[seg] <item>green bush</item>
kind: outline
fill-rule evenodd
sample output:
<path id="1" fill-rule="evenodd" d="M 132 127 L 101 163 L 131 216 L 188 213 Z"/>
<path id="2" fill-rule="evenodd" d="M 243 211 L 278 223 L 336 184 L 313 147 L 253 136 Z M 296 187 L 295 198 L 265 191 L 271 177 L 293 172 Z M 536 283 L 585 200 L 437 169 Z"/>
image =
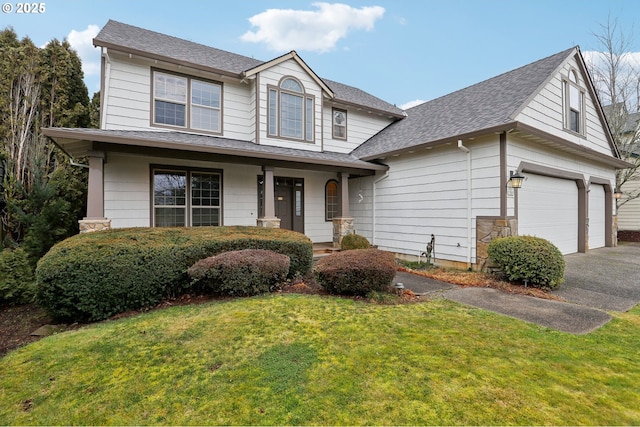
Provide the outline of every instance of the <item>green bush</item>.
<path id="1" fill-rule="evenodd" d="M 531 236 L 513 236 L 493 240 L 488 247 L 488 255 L 502 270 L 508 281 L 527 282 L 533 286 L 552 289 L 557 288 L 564 280 L 565 259 L 556 246 L 547 240 Z"/>
<path id="2" fill-rule="evenodd" d="M 289 256 L 290 260 L 289 277 L 310 272 L 313 260 L 312 243 L 305 235 L 288 230 L 251 227 L 195 227 L 191 228 L 143 228 L 119 229 L 76 235 L 56 245 L 39 261 L 36 273 L 36 301 L 56 319 L 68 321 L 90 321 L 101 320 L 121 312 L 155 305 L 164 298 L 181 294 L 189 290 L 190 283 L 186 272 L 196 261 L 224 252 L 246 249 L 261 249 L 270 250 Z"/>
<path id="3" fill-rule="evenodd" d="M 33 270 L 26 252 L 21 248 L 15 249 L 5 249 L 0 252 L 0 303 L 15 304 L 21 304 L 33 301 L 35 290 L 35 286 Z"/>
<path id="4" fill-rule="evenodd" d="M 365 295 L 371 291 L 389 291 L 396 272 L 395 259 L 391 253 L 375 249 L 354 249 L 329 255 L 319 260 L 314 271 L 316 280 L 328 293 L 351 295 Z"/>
<path id="5" fill-rule="evenodd" d="M 271 292 L 281 283 L 285 280 L 289 272 L 290 260 L 288 256 L 261 249 L 248 249 L 244 250 L 227 252 L 198 261 L 188 269 L 187 273 L 192 280 L 192 284 L 205 291 L 219 295 L 242 296 L 254 295 Z"/>
<path id="6" fill-rule="evenodd" d="M 348 234 L 342 238 L 341 245 L 341 250 L 345 251 L 347 250 L 362 249 L 366 249 L 370 248 L 370 244 L 368 240 L 363 236 L 356 234 Z"/>

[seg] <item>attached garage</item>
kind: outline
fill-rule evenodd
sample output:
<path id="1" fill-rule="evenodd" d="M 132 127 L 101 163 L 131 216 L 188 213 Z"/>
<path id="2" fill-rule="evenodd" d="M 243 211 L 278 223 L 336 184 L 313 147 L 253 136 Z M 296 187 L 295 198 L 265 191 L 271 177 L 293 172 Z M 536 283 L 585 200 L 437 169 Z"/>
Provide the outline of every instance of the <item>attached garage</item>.
<path id="1" fill-rule="evenodd" d="M 579 194 L 577 185 L 575 180 L 557 178 L 529 173 L 525 173 L 526 180 L 523 185 L 518 191 L 518 235 L 531 235 L 547 239 L 556 245 L 563 254 L 568 254 L 578 252 L 579 229 Z"/>
<path id="2" fill-rule="evenodd" d="M 588 227 L 588 235 L 589 249 L 605 247 L 606 243 L 606 229 L 605 190 L 603 185 L 595 184 L 591 184 L 589 191 Z"/>

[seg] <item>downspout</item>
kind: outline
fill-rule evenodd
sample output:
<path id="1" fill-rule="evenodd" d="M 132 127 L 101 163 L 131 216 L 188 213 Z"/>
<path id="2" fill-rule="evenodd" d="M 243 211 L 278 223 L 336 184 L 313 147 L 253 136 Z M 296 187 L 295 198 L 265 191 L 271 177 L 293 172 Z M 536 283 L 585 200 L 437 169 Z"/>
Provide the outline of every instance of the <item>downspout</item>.
<path id="1" fill-rule="evenodd" d="M 467 188 L 467 256 L 466 254 L 467 262 L 467 266 L 470 270 L 472 263 L 471 264 L 472 253 L 472 212 L 471 169 L 471 150 L 463 145 L 462 140 L 458 140 L 458 148 L 466 154 L 466 166 Z"/>
<path id="2" fill-rule="evenodd" d="M 111 61 L 106 47 L 103 47 L 103 51 L 102 54 L 105 59 L 105 71 L 102 90 L 101 97 L 104 101 L 100 107 L 100 114 L 101 118 L 100 123 L 100 129 L 106 129 L 106 106 L 108 102 L 108 95 L 110 84 L 110 77 Z"/>
<path id="3" fill-rule="evenodd" d="M 372 211 L 372 244 L 376 245 L 376 206 L 375 208 L 376 202 L 376 187 L 378 183 L 385 179 L 389 177 L 389 171 L 387 168 L 384 175 L 373 182 Z"/>

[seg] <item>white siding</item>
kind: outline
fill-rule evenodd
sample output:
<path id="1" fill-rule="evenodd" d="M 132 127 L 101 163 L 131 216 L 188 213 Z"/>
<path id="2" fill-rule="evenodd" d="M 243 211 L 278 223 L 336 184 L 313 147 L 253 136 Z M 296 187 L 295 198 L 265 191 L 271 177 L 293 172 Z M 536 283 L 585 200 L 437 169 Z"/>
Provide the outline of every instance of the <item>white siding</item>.
<path id="1" fill-rule="evenodd" d="M 108 161 L 104 164 L 104 199 L 105 217 L 111 219 L 113 228 L 136 227 L 146 227 L 150 225 L 150 181 L 149 160 L 140 157 L 124 156 L 110 153 Z"/>
<path id="2" fill-rule="evenodd" d="M 315 151 L 321 151 L 323 134 L 322 131 L 322 108 L 323 94 L 319 85 L 313 80 L 309 74 L 293 60 L 289 60 L 272 67 L 260 73 L 259 106 L 259 126 L 260 130 L 259 139 L 261 144 L 290 148 L 294 148 Z M 314 142 L 310 142 L 291 140 L 286 140 L 268 137 L 267 109 L 268 99 L 267 85 L 269 85 L 277 87 L 280 81 L 283 76 L 292 76 L 301 82 L 304 87 L 305 94 L 315 97 L 314 113 Z"/>
<path id="3" fill-rule="evenodd" d="M 350 184 L 350 211 L 355 220 L 356 230 L 382 249 L 398 253 L 417 256 L 424 251 L 432 233 L 436 238 L 436 258 L 466 263 L 469 237 L 471 242 L 471 262 L 475 262 L 475 217 L 479 215 L 498 215 L 500 191 L 499 176 L 499 150 L 496 138 L 471 142 L 465 145 L 471 149 L 471 178 L 472 187 L 471 210 L 471 223 L 469 222 L 467 188 L 467 155 L 453 146 L 442 147 L 412 155 L 405 155 L 391 158 L 388 162 L 390 169 L 388 177 L 382 175 L 354 180 Z M 470 225 L 471 237 L 467 234 Z"/>
<path id="4" fill-rule="evenodd" d="M 640 198 L 637 198 L 619 207 L 618 214 L 618 230 L 640 230 Z M 623 191 L 632 191 L 640 189 L 640 181 L 629 181 L 623 187 Z"/>
<path id="5" fill-rule="evenodd" d="M 352 151 L 368 139 L 382 130 L 393 121 L 389 118 L 375 114 L 368 114 L 366 112 L 340 108 L 347 111 L 347 140 L 333 139 L 333 126 L 332 113 L 333 109 L 331 103 L 325 103 L 323 113 L 324 133 L 324 150 L 336 152 L 347 153 Z"/>
<path id="6" fill-rule="evenodd" d="M 509 135 L 507 151 L 508 157 L 508 170 L 516 170 L 523 161 L 564 171 L 583 174 L 587 183 L 590 177 L 595 177 L 608 180 L 611 184 L 611 188 L 615 187 L 615 171 L 610 167 L 589 160 L 581 159 L 575 156 L 568 156 L 559 151 L 551 149 L 541 145 L 530 143 L 516 137 Z M 523 185 L 527 185 L 525 180 Z"/>
<path id="7" fill-rule="evenodd" d="M 116 154 L 110 154 L 104 170 L 105 202 L 105 216 L 112 220 L 112 228 L 137 227 L 150 227 L 151 203 L 151 165 L 162 165 L 168 167 L 184 167 L 222 170 L 223 184 L 223 225 L 244 225 L 255 226 L 258 214 L 257 176 L 263 174 L 260 167 L 247 165 L 178 160 L 162 158 L 149 158 Z M 330 179 L 336 179 L 336 174 L 276 168 L 274 172 L 276 176 L 303 178 L 305 195 L 304 205 L 305 217 L 305 234 L 315 242 L 332 242 L 332 221 L 325 221 L 325 209 L 324 190 L 326 182 Z"/>
<path id="8" fill-rule="evenodd" d="M 109 86 L 105 90 L 106 97 L 103 108 L 106 119 L 105 129 L 148 129 L 150 125 L 150 66 L 142 64 L 120 61 L 114 54 L 111 58 L 108 80 L 104 83 Z"/>
<path id="9" fill-rule="evenodd" d="M 537 128 L 548 133 L 604 154 L 612 155 L 611 148 L 607 142 L 605 131 L 596 111 L 596 105 L 586 89 L 585 76 L 580 75 L 580 86 L 584 89 L 586 101 L 585 106 L 586 138 L 565 130 L 563 124 L 562 89 L 562 77 L 567 77 L 570 69 L 579 70 L 577 63 L 574 59 L 570 59 L 559 71 L 540 91 L 515 119 L 523 123 Z"/>
<path id="10" fill-rule="evenodd" d="M 120 56 L 114 53 L 111 58 L 108 76 L 104 109 L 106 116 L 105 129 L 154 130 L 162 131 L 166 128 L 151 127 L 151 107 L 152 103 L 151 90 L 151 63 Z M 222 100 L 223 104 L 223 137 L 244 140 L 255 140 L 255 98 L 252 94 L 252 88 L 248 85 L 227 80 L 222 82 L 223 92 Z M 178 68 L 174 65 L 153 62 L 154 69 L 165 69 L 169 72 L 189 75 L 189 70 L 182 68 Z M 219 82 L 219 76 L 193 70 L 191 76 L 197 78 Z"/>
<path id="11" fill-rule="evenodd" d="M 151 194 L 150 169 L 152 164 L 170 167 L 192 167 L 223 170 L 223 221 L 225 225 L 256 225 L 257 213 L 257 189 L 256 178 L 261 172 L 259 167 L 253 166 L 155 158 L 110 154 L 104 170 L 105 202 L 105 216 L 112 220 L 112 227 L 116 228 L 131 227 L 145 227 L 150 226 L 151 202 Z"/>

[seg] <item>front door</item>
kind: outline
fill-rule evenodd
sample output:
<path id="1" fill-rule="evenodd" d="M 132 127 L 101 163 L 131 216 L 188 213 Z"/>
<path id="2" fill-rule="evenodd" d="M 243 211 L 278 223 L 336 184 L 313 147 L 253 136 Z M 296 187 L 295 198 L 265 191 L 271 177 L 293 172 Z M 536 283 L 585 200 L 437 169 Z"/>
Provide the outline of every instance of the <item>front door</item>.
<path id="1" fill-rule="evenodd" d="M 275 188 L 275 214 L 280 220 L 280 228 L 293 230 L 293 208 L 294 210 L 293 201 L 293 188 L 285 185 L 277 185 Z"/>
<path id="2" fill-rule="evenodd" d="M 275 216 L 280 219 L 280 228 L 287 229 L 299 232 L 304 234 L 304 180 L 300 178 L 274 177 L 274 186 Z M 263 215 L 263 204 L 264 190 L 262 184 L 263 177 L 259 175 L 258 180 L 259 198 L 260 214 Z"/>

